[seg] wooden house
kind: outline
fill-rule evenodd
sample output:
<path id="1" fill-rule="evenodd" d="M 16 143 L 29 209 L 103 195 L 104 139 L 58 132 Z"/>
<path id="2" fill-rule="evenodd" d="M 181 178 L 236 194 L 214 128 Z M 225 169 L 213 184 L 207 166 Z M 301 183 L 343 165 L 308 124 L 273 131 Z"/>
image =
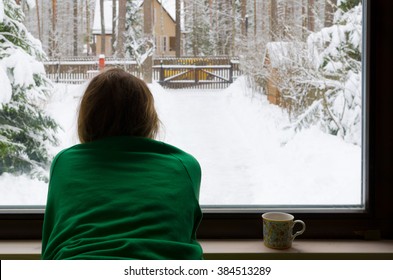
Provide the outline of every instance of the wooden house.
<path id="1" fill-rule="evenodd" d="M 156 47 L 154 54 L 158 56 L 175 56 L 175 35 L 176 21 L 175 0 L 153 0 L 153 35 Z M 112 0 L 105 0 L 104 5 L 105 33 L 105 56 L 112 56 Z M 97 56 L 101 49 L 101 39 L 102 35 L 101 30 L 101 22 L 99 1 L 97 0 L 95 6 L 93 28 L 92 27 L 93 43 L 95 46 Z M 140 0 L 140 12 L 143 13 L 143 0 Z"/>

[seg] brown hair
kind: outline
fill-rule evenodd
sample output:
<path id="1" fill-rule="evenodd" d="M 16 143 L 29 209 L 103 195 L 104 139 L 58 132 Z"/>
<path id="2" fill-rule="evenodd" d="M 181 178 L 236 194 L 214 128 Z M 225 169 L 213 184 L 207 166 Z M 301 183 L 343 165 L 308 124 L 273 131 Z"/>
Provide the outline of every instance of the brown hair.
<path id="1" fill-rule="evenodd" d="M 143 81 L 121 69 L 112 68 L 101 73 L 92 79 L 84 93 L 81 101 L 78 119 L 78 133 L 81 143 L 89 142 L 111 136 L 135 136 L 151 138 L 155 138 L 158 132 L 159 126 L 159 120 L 154 105 L 154 99 L 148 87 Z"/>

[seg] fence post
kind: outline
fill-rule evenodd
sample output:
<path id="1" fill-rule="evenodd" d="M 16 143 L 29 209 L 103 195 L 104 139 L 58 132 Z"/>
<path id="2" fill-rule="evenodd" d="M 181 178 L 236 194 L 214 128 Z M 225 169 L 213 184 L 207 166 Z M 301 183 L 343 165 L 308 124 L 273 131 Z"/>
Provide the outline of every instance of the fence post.
<path id="1" fill-rule="evenodd" d="M 230 60 L 230 64 L 229 75 L 229 82 L 232 83 L 233 83 L 233 71 L 234 65 L 232 61 L 233 60 Z"/>
<path id="2" fill-rule="evenodd" d="M 199 81 L 199 76 L 198 78 L 199 72 L 196 64 L 194 64 L 194 74 L 195 78 L 194 76 L 195 80 L 195 83 L 198 83 Z"/>
<path id="3" fill-rule="evenodd" d="M 57 73 L 56 79 L 56 83 L 60 82 L 59 81 L 60 68 L 61 66 L 60 61 L 60 57 L 59 57 L 56 65 L 57 65 L 56 73 Z"/>
<path id="4" fill-rule="evenodd" d="M 159 83 L 162 85 L 164 82 L 165 77 L 164 76 L 165 74 L 163 66 L 163 60 L 160 60 L 160 67 L 161 65 L 160 70 L 159 79 Z"/>

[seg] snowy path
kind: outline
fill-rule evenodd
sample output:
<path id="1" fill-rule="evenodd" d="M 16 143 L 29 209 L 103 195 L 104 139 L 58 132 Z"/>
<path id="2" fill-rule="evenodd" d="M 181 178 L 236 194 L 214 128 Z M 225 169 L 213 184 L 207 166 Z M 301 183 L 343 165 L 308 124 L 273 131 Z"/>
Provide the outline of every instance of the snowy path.
<path id="1" fill-rule="evenodd" d="M 278 107 L 268 104 L 265 98 L 260 96 L 252 98 L 240 80 L 238 83 L 223 91 L 165 90 L 152 86 L 160 116 L 166 128 L 162 140 L 177 146 L 194 155 L 202 165 L 203 175 L 200 200 L 203 204 L 244 205 L 257 204 L 355 204 L 360 202 L 360 148 L 346 143 L 335 137 L 324 134 L 317 129 L 306 130 L 290 139 L 281 128 L 288 123 L 286 116 Z"/>
<path id="2" fill-rule="evenodd" d="M 202 93 L 176 92 L 169 92 L 171 101 L 169 109 L 168 103 L 160 106 L 162 120 L 166 127 L 164 140 L 175 145 L 183 148 L 193 154 L 200 161 L 203 171 L 203 188 L 201 199 L 207 203 L 212 203 L 222 196 L 236 197 L 238 202 L 247 202 L 252 196 L 252 189 L 244 186 L 250 186 L 254 183 L 250 179 L 254 171 L 251 165 L 257 158 L 249 159 L 257 156 L 253 152 L 251 143 L 241 125 L 236 119 L 232 111 L 228 110 L 228 100 L 223 98 L 224 92 L 206 92 Z M 216 189 L 215 185 L 223 186 Z"/>

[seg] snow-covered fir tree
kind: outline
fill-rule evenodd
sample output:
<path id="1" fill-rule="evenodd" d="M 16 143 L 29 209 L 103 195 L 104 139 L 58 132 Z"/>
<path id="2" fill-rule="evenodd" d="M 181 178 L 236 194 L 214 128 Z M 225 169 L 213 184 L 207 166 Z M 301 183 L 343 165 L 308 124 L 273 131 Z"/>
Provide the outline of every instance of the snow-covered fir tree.
<path id="1" fill-rule="evenodd" d="M 355 144 L 360 145 L 361 141 L 362 100 L 361 87 L 362 76 L 361 67 L 362 39 L 362 5 L 360 0 L 342 0 L 337 2 L 339 8 L 335 14 L 334 25 L 324 28 L 319 32 L 311 34 L 308 38 L 308 47 L 315 59 L 315 63 L 316 69 L 322 73 L 324 79 L 315 83 L 321 92 L 323 110 L 322 123 L 324 128 L 328 133 L 340 136 L 347 141 Z"/>
<path id="2" fill-rule="evenodd" d="M 357 145 L 361 145 L 361 129 L 362 107 L 361 80 L 362 14 L 362 5 L 360 0 L 342 0 L 337 2 L 338 8 L 334 15 L 333 25 L 323 28 L 317 32 L 311 32 L 307 39 L 307 43 L 285 42 L 279 42 L 269 43 L 270 51 L 275 54 L 271 61 L 277 60 L 280 64 L 276 67 L 277 83 L 282 98 L 281 103 L 288 111 L 292 120 L 292 125 L 288 128 L 295 131 L 313 125 L 317 125 L 327 133 L 341 137 L 346 141 Z"/>
<path id="3" fill-rule="evenodd" d="M 24 15 L 20 6 L 16 4 L 14 0 L 1 0 L 0 5 L 0 83 L 2 87 L 0 94 L 0 173 L 27 174 L 34 178 L 45 180 L 50 158 L 47 149 L 49 145 L 57 144 L 55 133 L 58 127 L 55 121 L 44 113 L 42 108 L 52 87 L 51 82 L 46 78 L 44 67 L 41 61 L 45 56 L 39 41 L 33 38 L 22 23 Z M 27 1 L 32 5 L 35 1 Z"/>

